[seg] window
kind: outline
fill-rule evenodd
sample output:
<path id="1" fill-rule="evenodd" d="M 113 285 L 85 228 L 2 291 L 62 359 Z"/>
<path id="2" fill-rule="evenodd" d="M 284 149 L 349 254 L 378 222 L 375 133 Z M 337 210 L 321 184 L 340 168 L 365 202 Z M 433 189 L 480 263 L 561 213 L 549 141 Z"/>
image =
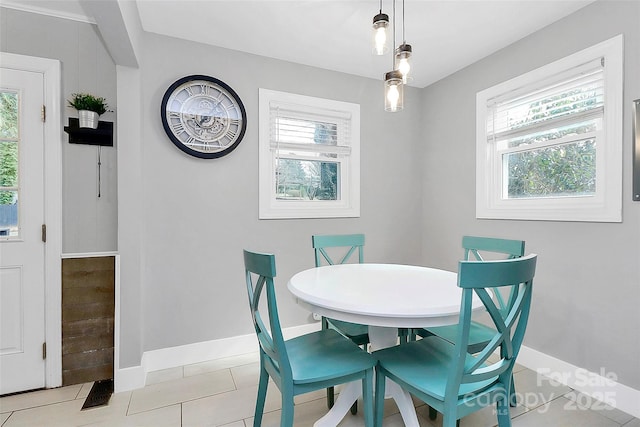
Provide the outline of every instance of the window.
<path id="1" fill-rule="evenodd" d="M 622 152 L 622 35 L 609 40 L 506 82 L 477 93 L 477 152 L 476 213 L 478 218 L 621 222 Z"/>
<path id="2" fill-rule="evenodd" d="M 20 232 L 18 217 L 20 187 L 18 182 L 19 170 L 19 160 L 18 162 L 20 140 L 19 113 L 20 100 L 19 93 L 15 91 L 3 89 L 0 93 L 0 239 L 18 238 Z"/>
<path id="3" fill-rule="evenodd" d="M 359 150 L 360 105 L 324 99 L 260 89 L 259 94 L 260 121 L 259 126 L 260 139 L 259 146 L 259 215 L 261 219 L 289 218 L 358 217 L 360 208 L 359 197 Z"/>

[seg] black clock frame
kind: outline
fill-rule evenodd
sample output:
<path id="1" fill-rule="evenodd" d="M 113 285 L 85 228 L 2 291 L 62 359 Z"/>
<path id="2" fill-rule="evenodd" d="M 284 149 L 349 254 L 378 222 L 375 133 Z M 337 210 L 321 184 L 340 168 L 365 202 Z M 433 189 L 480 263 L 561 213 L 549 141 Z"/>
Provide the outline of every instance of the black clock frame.
<path id="1" fill-rule="evenodd" d="M 246 110 L 240 98 L 234 90 L 228 85 L 222 81 L 213 77 L 205 75 L 190 75 L 179 79 L 169 86 L 163 97 L 160 109 L 160 113 L 164 130 L 171 141 L 182 151 L 197 158 L 210 159 L 222 157 L 232 152 L 239 144 L 243 138 L 246 130 L 247 125 Z M 187 82 L 201 80 L 207 81 L 219 86 L 228 92 L 233 98 L 241 112 L 242 122 L 239 134 L 235 142 L 231 145 L 223 150 L 209 153 L 205 153 L 189 148 L 179 139 L 174 135 L 167 120 L 166 108 L 169 99 L 176 88 Z"/>

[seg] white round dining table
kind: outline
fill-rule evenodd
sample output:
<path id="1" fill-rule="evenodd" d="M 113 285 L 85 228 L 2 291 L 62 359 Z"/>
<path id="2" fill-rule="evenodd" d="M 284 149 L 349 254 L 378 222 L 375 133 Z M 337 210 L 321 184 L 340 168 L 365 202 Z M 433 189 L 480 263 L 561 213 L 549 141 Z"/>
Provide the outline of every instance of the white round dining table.
<path id="1" fill-rule="evenodd" d="M 294 275 L 288 282 L 288 289 L 296 297 L 297 303 L 314 313 L 330 318 L 368 325 L 371 351 L 396 345 L 398 337 L 397 328 L 415 328 L 446 325 L 458 323 L 461 299 L 461 290 L 457 285 L 457 273 L 427 267 L 393 264 L 363 264 L 331 265 L 308 269 Z M 313 426 L 318 427 L 337 426 L 361 394 L 361 383 L 356 381 L 345 385 L 339 394 L 333 407 Z M 411 427 L 418 426 L 417 415 L 410 394 L 388 379 L 386 397 L 391 397 L 396 401 L 405 425 Z M 474 299 L 473 309 L 482 308 L 481 302 Z"/>

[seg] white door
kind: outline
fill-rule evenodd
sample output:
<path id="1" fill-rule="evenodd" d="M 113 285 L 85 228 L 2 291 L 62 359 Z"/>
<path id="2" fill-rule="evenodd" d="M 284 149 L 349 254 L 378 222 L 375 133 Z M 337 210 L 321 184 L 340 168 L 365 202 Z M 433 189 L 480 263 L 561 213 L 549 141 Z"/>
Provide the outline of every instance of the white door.
<path id="1" fill-rule="evenodd" d="M 43 344 L 45 340 L 45 253 L 42 230 L 44 219 L 44 128 L 42 120 L 42 107 L 44 103 L 44 77 L 42 73 L 2 68 L 0 72 L 0 281 L 0 394 L 45 387 L 45 362 L 43 358 Z"/>

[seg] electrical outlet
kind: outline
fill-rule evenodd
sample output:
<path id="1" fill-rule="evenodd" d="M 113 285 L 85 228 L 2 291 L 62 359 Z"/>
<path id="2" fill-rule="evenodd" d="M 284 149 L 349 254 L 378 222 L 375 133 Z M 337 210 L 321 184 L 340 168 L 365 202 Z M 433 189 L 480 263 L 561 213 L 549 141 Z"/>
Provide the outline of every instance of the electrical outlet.
<path id="1" fill-rule="evenodd" d="M 319 321 L 321 320 L 322 316 L 316 313 L 313 313 L 312 316 L 314 320 Z"/>

